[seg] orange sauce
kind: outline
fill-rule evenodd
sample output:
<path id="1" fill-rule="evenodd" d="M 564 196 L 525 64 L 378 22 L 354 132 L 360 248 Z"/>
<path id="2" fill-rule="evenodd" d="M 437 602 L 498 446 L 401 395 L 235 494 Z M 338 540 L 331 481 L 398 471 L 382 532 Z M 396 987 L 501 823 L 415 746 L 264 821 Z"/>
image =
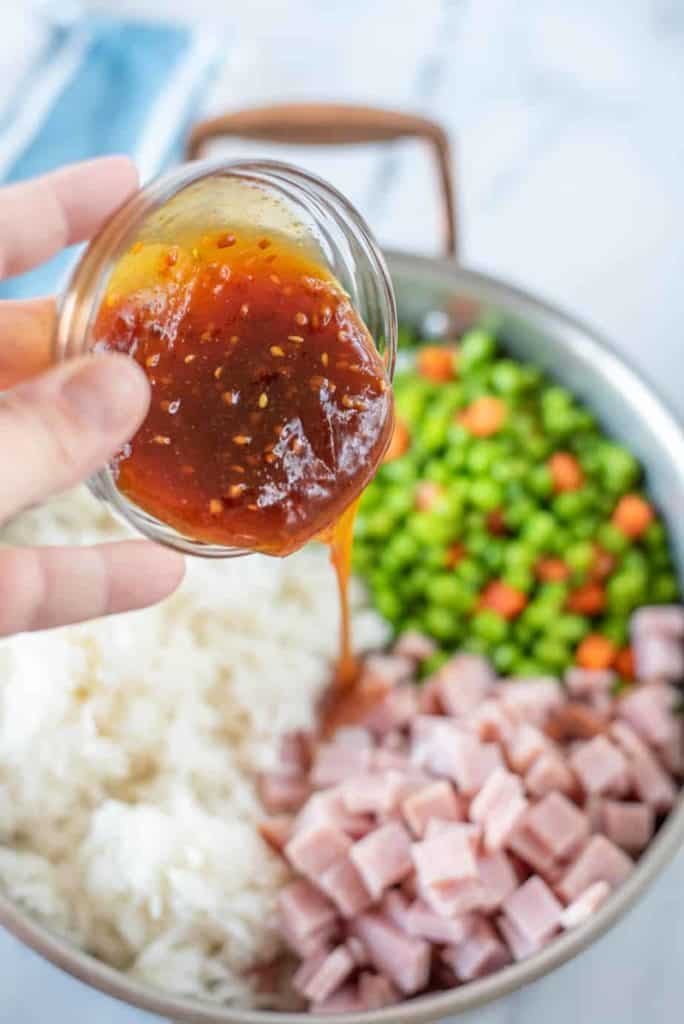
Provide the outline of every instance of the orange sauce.
<path id="1" fill-rule="evenodd" d="M 285 238 L 235 231 L 190 238 L 173 245 L 137 242 L 116 266 L 93 329 L 97 346 L 125 352 L 137 360 L 151 383 L 152 401 L 146 420 L 116 460 L 117 486 L 136 505 L 193 539 L 283 556 L 317 536 L 329 542 L 341 600 L 341 648 L 337 676 L 338 687 L 350 687 L 356 675 L 351 648 L 347 594 L 353 524 L 357 500 L 374 473 L 391 439 L 394 406 L 384 364 L 366 328 L 338 283 L 314 258 Z"/>

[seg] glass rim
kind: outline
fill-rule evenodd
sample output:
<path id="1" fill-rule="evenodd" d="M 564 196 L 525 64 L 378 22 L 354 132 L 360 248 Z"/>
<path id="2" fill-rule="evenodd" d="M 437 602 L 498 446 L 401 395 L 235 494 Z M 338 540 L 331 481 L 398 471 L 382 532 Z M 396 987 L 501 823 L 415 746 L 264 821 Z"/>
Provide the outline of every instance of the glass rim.
<path id="1" fill-rule="evenodd" d="M 52 347 L 53 362 L 60 362 L 90 350 L 86 346 L 95 317 L 100 308 L 106 286 L 117 259 L 136 234 L 145 218 L 194 183 L 213 176 L 239 177 L 276 190 L 281 181 L 304 193 L 296 199 L 305 208 L 311 191 L 324 202 L 326 215 L 332 217 L 343 231 L 360 243 L 377 295 L 385 324 L 386 369 L 389 380 L 393 379 L 396 364 L 398 323 L 395 297 L 385 258 L 365 219 L 349 200 L 330 183 L 306 170 L 281 161 L 252 159 L 230 160 L 211 158 L 186 163 L 161 174 L 144 185 L 118 208 L 89 243 L 74 268 L 58 300 Z M 201 541 L 183 534 L 134 503 L 118 489 L 110 463 L 87 480 L 87 486 L 98 499 L 105 501 L 115 516 L 146 538 L 183 553 L 208 558 L 231 558 L 254 554 L 253 550 Z"/>

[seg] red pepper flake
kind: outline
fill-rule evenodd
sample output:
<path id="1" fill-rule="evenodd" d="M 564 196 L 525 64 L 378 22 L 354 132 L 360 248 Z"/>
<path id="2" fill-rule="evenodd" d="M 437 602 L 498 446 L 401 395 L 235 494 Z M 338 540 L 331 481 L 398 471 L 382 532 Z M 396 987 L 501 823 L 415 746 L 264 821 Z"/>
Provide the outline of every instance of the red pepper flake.
<path id="1" fill-rule="evenodd" d="M 281 284 L 281 280 L 279 276 L 276 274 L 271 274 L 270 276 L 269 274 L 269 279 L 273 284 L 277 286 Z"/>
<path id="2" fill-rule="evenodd" d="M 331 320 L 333 315 L 332 311 L 330 307 L 326 305 L 327 306 L 323 306 L 320 312 L 320 323 L 323 328 L 327 327 Z"/>
<path id="3" fill-rule="evenodd" d="M 241 465 L 237 464 L 231 464 L 230 469 L 237 473 L 242 474 L 246 473 L 245 472 L 245 468 Z"/>
<path id="4" fill-rule="evenodd" d="M 259 409 L 265 409 L 268 404 L 268 396 L 264 391 L 259 396 L 258 403 Z"/>
<path id="5" fill-rule="evenodd" d="M 238 483 L 230 486 L 229 491 L 229 497 L 234 499 L 238 497 L 247 489 L 247 485 L 244 483 Z"/>
<path id="6" fill-rule="evenodd" d="M 165 435 L 155 435 L 152 440 L 156 444 L 165 446 L 169 446 L 171 443 L 171 438 Z"/>
<path id="7" fill-rule="evenodd" d="M 295 322 L 298 326 L 304 326 L 308 324 L 308 316 L 300 311 L 295 314 L 294 318 Z"/>
<path id="8" fill-rule="evenodd" d="M 289 341 L 296 344 L 303 344 L 304 338 L 300 336 L 296 335 L 291 335 L 286 339 Z"/>
<path id="9" fill-rule="evenodd" d="M 250 444 L 252 439 L 250 435 L 235 435 L 232 440 L 236 444 L 242 446 Z"/>
<path id="10" fill-rule="evenodd" d="M 270 347 L 270 352 L 273 357 L 284 357 L 285 354 L 283 348 L 275 345 Z"/>
<path id="11" fill-rule="evenodd" d="M 329 361 L 329 356 L 327 352 L 323 352 L 321 356 L 321 362 L 324 367 L 328 367 Z"/>
<path id="12" fill-rule="evenodd" d="M 184 361 L 187 365 L 188 364 L 192 362 L 196 359 L 196 355 L 194 354 L 189 354 L 184 357 Z"/>
<path id="13" fill-rule="evenodd" d="M 224 367 L 221 365 L 222 366 L 217 366 L 214 371 L 213 375 L 216 380 L 220 379 L 222 375 Z"/>
<path id="14" fill-rule="evenodd" d="M 236 237 L 232 234 L 228 233 L 221 236 L 217 239 L 216 244 L 218 248 L 224 248 L 233 246 L 236 242 Z"/>

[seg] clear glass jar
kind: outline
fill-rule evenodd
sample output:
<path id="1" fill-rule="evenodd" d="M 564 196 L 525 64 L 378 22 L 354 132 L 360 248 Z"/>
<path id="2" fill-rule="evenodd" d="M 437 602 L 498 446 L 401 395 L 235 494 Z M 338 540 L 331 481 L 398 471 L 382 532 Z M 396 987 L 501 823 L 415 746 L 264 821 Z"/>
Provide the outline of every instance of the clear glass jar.
<path id="1" fill-rule="evenodd" d="M 55 359 L 62 360 L 85 354 L 93 349 L 93 328 L 112 272 L 121 256 L 137 241 L 173 243 L 179 235 L 201 223 L 202 230 L 231 230 L 242 223 L 259 230 L 280 232 L 315 254 L 317 261 L 331 272 L 349 296 L 384 359 L 390 380 L 394 371 L 397 341 L 397 317 L 393 292 L 385 261 L 363 218 L 339 192 L 325 182 L 297 168 L 273 161 L 202 161 L 183 165 L 151 182 L 122 206 L 89 244 L 75 268 L 60 301 L 54 343 Z M 118 489 L 113 468 L 107 465 L 88 482 L 93 493 L 142 535 L 183 552 L 208 557 L 233 557 L 250 553 L 243 549 L 207 543 L 181 533 L 136 505 Z"/>

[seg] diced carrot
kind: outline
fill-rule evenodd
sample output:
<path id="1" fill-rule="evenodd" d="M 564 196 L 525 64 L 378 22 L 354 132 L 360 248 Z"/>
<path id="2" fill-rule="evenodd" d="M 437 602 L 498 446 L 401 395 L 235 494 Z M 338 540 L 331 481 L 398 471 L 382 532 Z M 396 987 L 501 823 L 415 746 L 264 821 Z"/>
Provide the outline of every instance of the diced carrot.
<path id="1" fill-rule="evenodd" d="M 498 432 L 504 422 L 506 415 L 506 406 L 502 400 L 493 396 L 482 396 L 473 401 L 466 409 L 461 412 L 457 418 L 461 426 L 473 436 L 482 437 L 488 437 Z"/>
<path id="2" fill-rule="evenodd" d="M 444 488 L 440 484 L 430 481 L 421 481 L 417 486 L 415 492 L 415 505 L 418 510 L 424 512 L 429 511 L 444 492 Z"/>
<path id="3" fill-rule="evenodd" d="M 457 351 L 454 347 L 436 346 L 424 346 L 419 351 L 417 357 L 417 367 L 419 375 L 435 382 L 446 382 L 455 378 L 457 374 Z"/>
<path id="4" fill-rule="evenodd" d="M 497 508 L 488 513 L 486 519 L 487 528 L 489 532 L 496 536 L 502 536 L 507 533 L 507 529 L 503 509 Z"/>
<path id="5" fill-rule="evenodd" d="M 620 499 L 614 511 L 612 519 L 614 525 L 618 528 L 627 536 L 633 539 L 637 539 L 643 534 L 654 519 L 654 511 L 652 507 L 647 501 L 637 494 L 627 494 Z"/>
<path id="6" fill-rule="evenodd" d="M 593 670 L 609 669 L 616 658 L 616 648 L 612 641 L 600 634 L 590 634 L 581 641 L 575 653 L 576 663 L 583 668 Z"/>
<path id="7" fill-rule="evenodd" d="M 540 559 L 536 565 L 535 571 L 538 579 L 544 582 L 557 582 L 564 581 L 569 575 L 569 569 L 566 563 L 560 558 L 549 557 Z"/>
<path id="8" fill-rule="evenodd" d="M 525 593 L 518 590 L 500 580 L 494 580 L 487 585 L 480 596 L 478 607 L 482 609 L 489 609 L 496 612 L 506 619 L 513 619 L 521 613 L 527 604 L 527 597 Z"/>
<path id="9" fill-rule="evenodd" d="M 553 488 L 556 493 L 574 491 L 580 488 L 584 482 L 584 476 L 581 466 L 575 456 L 567 452 L 555 452 L 548 461 L 548 467 L 552 477 Z"/>
<path id="10" fill-rule="evenodd" d="M 446 555 L 446 564 L 447 568 L 455 568 L 466 555 L 466 547 L 462 544 L 455 541 L 448 549 Z"/>
<path id="11" fill-rule="evenodd" d="M 396 417 L 392 438 L 382 462 L 389 462 L 401 457 L 407 451 L 410 446 L 410 433 L 405 423 L 400 419 Z"/>
<path id="12" fill-rule="evenodd" d="M 592 563 L 589 570 L 591 577 L 596 580 L 603 580 L 609 577 L 615 567 L 615 559 L 613 555 L 604 549 L 598 544 L 594 544 L 594 555 Z"/>
<path id="13" fill-rule="evenodd" d="M 614 660 L 613 666 L 620 675 L 628 679 L 635 679 L 635 664 L 633 650 L 630 646 L 626 646 L 617 653 Z"/>
<path id="14" fill-rule="evenodd" d="M 600 614 L 604 609 L 606 602 L 606 597 L 604 589 L 599 583 L 592 582 L 579 587 L 570 594 L 567 601 L 567 607 L 570 611 L 588 616 Z"/>

